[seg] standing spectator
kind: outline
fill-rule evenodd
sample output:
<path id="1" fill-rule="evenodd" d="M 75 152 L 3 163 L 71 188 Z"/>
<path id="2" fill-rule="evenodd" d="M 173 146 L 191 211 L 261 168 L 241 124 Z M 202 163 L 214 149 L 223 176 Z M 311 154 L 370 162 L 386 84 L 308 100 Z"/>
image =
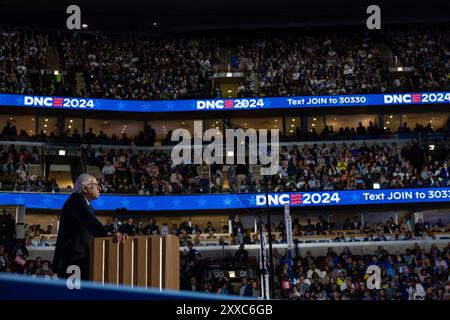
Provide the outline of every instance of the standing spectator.
<path id="1" fill-rule="evenodd" d="M 239 295 L 242 296 L 250 297 L 253 296 L 253 291 L 251 283 L 249 283 L 249 279 L 244 278 L 243 277 L 241 286 L 239 290 Z"/>
<path id="2" fill-rule="evenodd" d="M 156 221 L 152 218 L 150 218 L 149 223 L 148 225 L 144 227 L 143 232 L 143 234 L 148 235 L 156 235 L 160 234 L 159 228 L 156 224 Z"/>
<path id="3" fill-rule="evenodd" d="M 5 272 L 10 266 L 10 261 L 8 253 L 6 251 L 5 247 L 2 245 L 0 245 L 0 272 Z"/>
<path id="4" fill-rule="evenodd" d="M 240 244 L 244 243 L 244 228 L 242 223 L 240 219 L 240 215 L 236 213 L 232 220 L 232 232 L 233 236 L 236 240 L 236 244 Z"/>

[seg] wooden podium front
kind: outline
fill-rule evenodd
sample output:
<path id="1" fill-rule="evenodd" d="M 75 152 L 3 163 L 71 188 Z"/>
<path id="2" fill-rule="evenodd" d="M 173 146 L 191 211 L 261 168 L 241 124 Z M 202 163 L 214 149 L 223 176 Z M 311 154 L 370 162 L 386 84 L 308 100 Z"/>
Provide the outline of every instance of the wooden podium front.
<path id="1" fill-rule="evenodd" d="M 120 244 L 114 243 L 112 237 L 93 238 L 91 247 L 90 266 L 90 279 L 97 282 L 104 283 L 156 288 L 165 289 L 179 290 L 180 282 L 180 263 L 179 240 L 176 236 L 168 235 L 163 237 L 156 235 L 154 236 L 132 236 L 123 243 Z"/>

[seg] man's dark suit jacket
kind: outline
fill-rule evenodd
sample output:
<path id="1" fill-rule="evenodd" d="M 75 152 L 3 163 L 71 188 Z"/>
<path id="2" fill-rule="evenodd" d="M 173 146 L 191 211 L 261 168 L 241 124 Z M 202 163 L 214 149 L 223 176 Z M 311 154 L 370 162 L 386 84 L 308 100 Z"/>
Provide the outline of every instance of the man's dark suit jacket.
<path id="1" fill-rule="evenodd" d="M 64 205 L 60 217 L 59 227 L 53 263 L 53 269 L 61 278 L 65 278 L 69 276 L 66 272 L 68 266 L 73 265 L 79 265 L 81 272 L 81 279 L 85 280 L 89 280 L 89 269 L 90 249 L 92 237 L 100 237 L 107 236 L 107 230 L 95 216 L 92 208 L 81 193 L 73 193 L 67 200 Z"/>

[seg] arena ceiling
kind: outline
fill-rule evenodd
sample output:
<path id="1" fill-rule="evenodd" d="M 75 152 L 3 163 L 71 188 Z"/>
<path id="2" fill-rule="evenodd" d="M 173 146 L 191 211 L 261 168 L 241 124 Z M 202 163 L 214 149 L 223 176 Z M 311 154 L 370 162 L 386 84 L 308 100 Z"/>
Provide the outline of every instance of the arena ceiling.
<path id="1" fill-rule="evenodd" d="M 415 2 L 408 0 L 380 0 L 376 1 L 360 0 L 278 0 L 274 1 L 258 0 L 151 0 L 144 1 L 130 0 L 114 1 L 72 0 L 48 1 L 0 0 L 0 24 L 28 26 L 39 28 L 65 28 L 66 12 L 67 5 L 74 4 L 81 6 L 83 23 L 87 23 L 90 29 L 104 29 L 118 31 L 181 31 L 257 27 L 280 27 L 330 25 L 347 25 L 364 24 L 367 18 L 366 9 L 369 4 L 376 4 L 381 7 L 382 23 L 388 24 L 395 23 L 450 22 L 450 2 L 441 0 L 429 0 L 425 2 Z"/>

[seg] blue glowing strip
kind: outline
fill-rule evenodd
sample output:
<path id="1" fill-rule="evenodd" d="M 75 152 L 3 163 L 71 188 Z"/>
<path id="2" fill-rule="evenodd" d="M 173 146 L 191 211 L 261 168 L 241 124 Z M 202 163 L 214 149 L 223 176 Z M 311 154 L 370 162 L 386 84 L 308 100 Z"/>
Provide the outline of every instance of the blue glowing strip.
<path id="1" fill-rule="evenodd" d="M 372 190 L 337 191 L 274 193 L 269 193 L 269 203 L 271 207 L 281 207 L 285 204 L 306 207 L 381 204 L 423 203 L 446 202 L 450 201 L 450 188 L 419 188 L 415 189 L 394 189 Z M 265 208 L 265 194 L 216 194 L 167 196 L 149 196 L 115 195 L 104 194 L 92 203 L 95 210 L 114 210 L 118 208 L 126 208 L 131 211 L 190 211 L 209 210 L 255 208 Z M 0 205 L 23 205 L 31 209 L 49 209 L 60 210 L 69 195 L 65 194 L 25 193 L 20 192 L 14 193 L 0 193 Z"/>
<path id="2" fill-rule="evenodd" d="M 437 104 L 450 104 L 450 92 L 430 92 L 424 93 L 367 94 L 349 95 L 311 96 L 289 97 L 260 98 L 220 99 L 198 100 L 162 100 L 154 101 L 98 99 L 42 96 L 7 94 L 0 94 L 0 106 L 35 108 L 64 109 L 105 111 L 130 112 L 165 112 L 227 110 L 244 110 L 277 109 L 292 108 L 290 109 L 325 107 L 352 107 L 375 106 L 410 105 Z"/>

